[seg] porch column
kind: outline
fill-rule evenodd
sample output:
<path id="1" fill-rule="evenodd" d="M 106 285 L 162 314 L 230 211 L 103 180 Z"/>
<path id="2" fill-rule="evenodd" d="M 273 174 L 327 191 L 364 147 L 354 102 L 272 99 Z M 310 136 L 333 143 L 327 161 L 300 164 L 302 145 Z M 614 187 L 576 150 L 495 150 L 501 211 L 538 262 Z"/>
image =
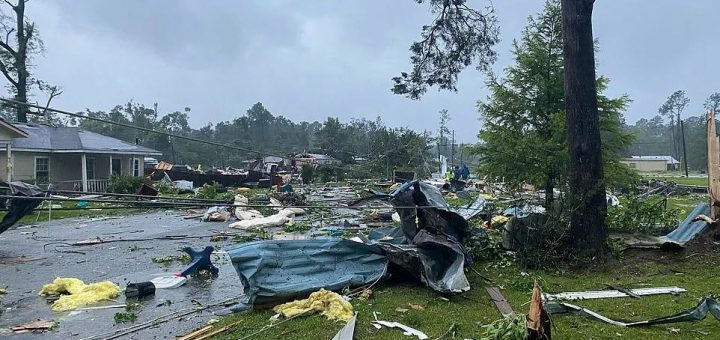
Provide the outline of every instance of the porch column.
<path id="1" fill-rule="evenodd" d="M 14 170 L 13 169 L 12 155 L 11 148 L 11 142 L 6 143 L 7 159 L 7 180 L 8 184 L 11 180 L 12 182 L 13 174 Z"/>
<path id="2" fill-rule="evenodd" d="M 88 190 L 87 166 L 87 161 L 86 154 L 82 152 L 81 156 L 81 160 L 82 184 L 82 188 L 83 192 L 87 192 Z"/>

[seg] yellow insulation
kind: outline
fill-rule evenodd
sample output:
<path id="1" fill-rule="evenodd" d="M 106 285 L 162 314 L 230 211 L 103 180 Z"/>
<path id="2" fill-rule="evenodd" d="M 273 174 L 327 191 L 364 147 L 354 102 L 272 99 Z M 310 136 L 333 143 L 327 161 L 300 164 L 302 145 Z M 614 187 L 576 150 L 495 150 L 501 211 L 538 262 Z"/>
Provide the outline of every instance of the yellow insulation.
<path id="1" fill-rule="evenodd" d="M 352 305 L 337 293 L 323 289 L 310 294 L 307 299 L 297 300 L 274 307 L 273 310 L 278 313 L 287 318 L 302 314 L 310 314 L 315 312 L 319 312 L 331 320 L 335 320 L 348 321 L 353 315 L 353 309 Z"/>
<path id="2" fill-rule="evenodd" d="M 85 284 L 83 281 L 76 278 L 56 278 L 52 283 L 44 285 L 39 294 L 40 296 L 55 295 L 61 295 L 61 297 L 52 304 L 52 311 L 64 311 L 73 310 L 79 307 L 90 305 L 102 301 L 111 299 L 117 297 L 121 291 L 119 286 L 109 281 L 105 281 L 89 284 Z"/>

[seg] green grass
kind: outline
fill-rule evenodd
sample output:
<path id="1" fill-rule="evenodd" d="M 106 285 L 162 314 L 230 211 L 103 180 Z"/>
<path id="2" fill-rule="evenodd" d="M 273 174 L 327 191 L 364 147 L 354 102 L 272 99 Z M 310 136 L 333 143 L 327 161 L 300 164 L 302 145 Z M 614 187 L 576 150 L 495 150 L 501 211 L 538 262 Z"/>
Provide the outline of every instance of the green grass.
<path id="1" fill-rule="evenodd" d="M 503 268 L 495 268 L 493 263 L 478 263 L 467 274 L 473 288 L 467 293 L 448 297 L 449 301 L 443 300 L 440 295 L 417 284 L 383 283 L 374 288 L 374 298 L 368 301 L 352 300 L 355 311 L 359 312 L 356 333 L 357 339 L 404 339 L 400 330 L 385 328 L 378 330 L 370 325 L 373 312 L 377 312 L 379 319 L 400 322 L 423 331 L 432 339 L 445 334 L 452 324 L 456 325 L 456 338 L 481 338 L 481 327 L 501 317 L 483 288 L 491 284 L 485 283 L 474 270 L 494 281 L 517 312 L 527 313 L 533 280 L 538 279 L 546 292 L 594 290 L 605 289 L 607 284 L 631 288 L 674 286 L 684 287 L 689 291 L 678 296 L 662 295 L 639 299 L 623 298 L 588 300 L 575 303 L 612 318 L 631 320 L 641 320 L 674 314 L 695 306 L 699 298 L 718 293 L 719 289 L 716 283 L 717 266 L 720 262 L 719 255 L 695 256 L 685 260 L 682 255 L 659 252 L 646 253 L 638 257 L 633 256 L 609 265 L 606 269 L 577 272 L 554 271 L 529 271 L 527 276 L 521 275 L 521 270 L 513 265 Z M 578 315 L 553 315 L 553 337 L 559 339 L 611 339 L 615 338 L 642 339 L 715 339 L 720 332 L 720 324 L 710 316 L 702 322 L 673 324 L 636 328 L 623 328 L 607 324 Z M 286 322 L 254 337 L 258 339 L 329 339 L 343 326 L 343 322 L 333 322 L 316 314 Z M 219 339 L 237 339 L 254 332 L 269 324 L 269 318 L 274 314 L 270 309 L 242 313 L 223 318 L 218 327 L 241 319 L 243 321 L 231 331 L 215 338 Z M 425 307 L 424 311 L 395 312 L 398 307 L 408 308 L 408 303 L 419 304 Z M 676 274 L 668 269 L 684 274 Z"/>
<path id="2" fill-rule="evenodd" d="M 17 224 L 20 225 L 35 224 L 37 219 L 38 222 L 47 221 L 49 216 L 54 220 L 69 218 L 94 217 L 109 216 L 126 215 L 143 211 L 142 209 L 104 209 L 102 208 L 112 206 L 112 204 L 104 203 L 91 203 L 82 210 L 53 210 L 49 213 L 47 202 L 41 210 L 40 207 L 36 208 L 33 212 L 23 217 Z M 71 202 L 63 202 L 61 205 L 65 208 L 75 207 L 75 203 Z M 0 219 L 6 215 L 6 211 L 5 212 L 0 213 Z M 89 210 L 91 209 L 103 209 L 101 210 Z"/>
<path id="3" fill-rule="evenodd" d="M 653 179 L 665 181 L 669 181 L 673 182 L 677 184 L 685 185 L 702 186 L 708 186 L 708 180 L 706 176 L 700 177 L 695 177 L 673 176 L 661 176 L 651 175 L 649 176 L 643 176 L 647 179 Z"/>

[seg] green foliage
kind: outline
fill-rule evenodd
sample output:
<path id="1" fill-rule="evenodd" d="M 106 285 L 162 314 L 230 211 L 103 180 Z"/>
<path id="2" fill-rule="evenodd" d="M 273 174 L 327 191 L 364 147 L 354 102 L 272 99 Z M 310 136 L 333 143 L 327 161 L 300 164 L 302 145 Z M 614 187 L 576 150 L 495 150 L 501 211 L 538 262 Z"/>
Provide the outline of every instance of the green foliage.
<path id="1" fill-rule="evenodd" d="M 487 325 L 482 326 L 483 332 L 481 340 L 525 340 L 528 335 L 526 319 L 525 315 L 513 314 L 506 315 L 501 319 L 495 321 Z"/>
<path id="2" fill-rule="evenodd" d="M 310 165 L 306 165 L 302 167 L 301 172 L 301 176 L 303 184 L 307 184 L 312 183 L 312 182 L 314 178 L 314 167 Z"/>
<path id="3" fill-rule="evenodd" d="M 629 197 L 623 198 L 621 206 L 609 207 L 607 220 L 608 226 L 611 231 L 628 233 L 635 233 L 651 235 L 662 235 L 677 227 L 679 221 L 677 217 L 679 213 L 679 209 L 667 207 L 667 199 L 657 196 L 653 196 L 645 198 Z"/>
<path id="4" fill-rule="evenodd" d="M 417 99 L 426 92 L 428 87 L 436 86 L 442 89 L 455 91 L 459 73 L 465 68 L 473 64 L 479 70 L 487 70 L 496 59 L 496 52 L 492 49 L 499 41 L 499 30 L 497 20 L 491 7 L 480 9 L 474 9 L 467 5 L 465 0 L 415 0 L 419 3 L 428 3 L 431 11 L 436 17 L 431 24 L 423 26 L 420 40 L 412 43 L 410 48 L 412 69 L 410 72 L 403 72 L 398 76 L 393 78 L 393 86 L 392 91 L 397 94 L 403 94 L 413 99 Z"/>
<path id="5" fill-rule="evenodd" d="M 205 184 L 197 190 L 196 197 L 202 199 L 216 199 L 218 195 L 218 189 L 220 186 L 220 184 L 216 182 L 211 183 L 213 184 Z"/>
<path id="6" fill-rule="evenodd" d="M 514 187 L 529 183 L 548 191 L 565 185 L 568 175 L 568 145 L 566 139 L 567 132 L 565 125 L 562 26 L 559 1 L 548 1 L 543 12 L 531 18 L 519 41 L 513 41 L 514 65 L 506 68 L 502 77 L 491 73 L 486 84 L 490 91 L 490 98 L 478 104 L 483 127 L 479 135 L 482 142 L 471 150 L 480 156 L 482 161 L 479 170 L 480 174 L 503 178 Z M 632 140 L 632 136 L 622 130 L 623 119 L 622 112 L 630 101 L 626 96 L 611 98 L 602 95 L 609 80 L 600 76 L 597 80 L 599 110 L 606 184 L 611 187 L 623 184 L 630 172 L 625 170 L 619 162 L 621 153 Z"/>
<path id="7" fill-rule="evenodd" d="M 154 257 L 150 260 L 154 263 L 162 264 L 165 265 L 169 265 L 174 262 L 179 262 L 182 264 L 189 264 L 191 261 L 190 255 L 183 253 L 182 255 L 173 256 L 173 255 L 169 256 L 159 257 Z"/>
<path id="8" fill-rule="evenodd" d="M 318 180 L 323 183 L 333 181 L 335 173 L 335 169 L 333 167 L 327 166 L 318 166 L 316 170 L 317 170 L 318 174 Z"/>
<path id="9" fill-rule="evenodd" d="M 142 177 L 137 177 L 126 175 L 119 175 L 115 174 L 111 176 L 108 187 L 108 192 L 122 194 L 132 194 L 136 193 L 137 189 L 143 184 L 144 180 Z"/>
<path id="10" fill-rule="evenodd" d="M 154 187 L 162 194 L 169 195 L 175 195 L 179 194 L 179 189 L 170 182 L 163 181 L 159 181 L 154 183 Z"/>
<path id="11" fill-rule="evenodd" d="M 126 323 L 131 322 L 133 322 L 137 320 L 137 315 L 133 312 L 116 312 L 114 315 L 114 320 L 116 324 Z"/>

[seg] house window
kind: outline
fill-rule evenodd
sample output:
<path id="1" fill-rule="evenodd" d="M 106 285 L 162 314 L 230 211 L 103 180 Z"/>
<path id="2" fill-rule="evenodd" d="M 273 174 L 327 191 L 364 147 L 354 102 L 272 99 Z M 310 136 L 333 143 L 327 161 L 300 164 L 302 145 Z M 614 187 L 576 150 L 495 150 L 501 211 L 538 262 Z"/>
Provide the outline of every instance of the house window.
<path id="1" fill-rule="evenodd" d="M 96 179 L 95 178 L 95 159 L 93 158 L 86 158 L 86 171 L 87 179 L 92 180 Z"/>
<path id="2" fill-rule="evenodd" d="M 140 176 L 140 159 L 136 158 L 134 159 L 133 160 L 133 175 L 136 177 Z"/>
<path id="3" fill-rule="evenodd" d="M 49 157 L 35 157 L 35 184 L 49 184 Z"/>
<path id="4" fill-rule="evenodd" d="M 114 175 L 121 175 L 121 159 L 117 158 L 111 158 L 111 174 Z"/>

